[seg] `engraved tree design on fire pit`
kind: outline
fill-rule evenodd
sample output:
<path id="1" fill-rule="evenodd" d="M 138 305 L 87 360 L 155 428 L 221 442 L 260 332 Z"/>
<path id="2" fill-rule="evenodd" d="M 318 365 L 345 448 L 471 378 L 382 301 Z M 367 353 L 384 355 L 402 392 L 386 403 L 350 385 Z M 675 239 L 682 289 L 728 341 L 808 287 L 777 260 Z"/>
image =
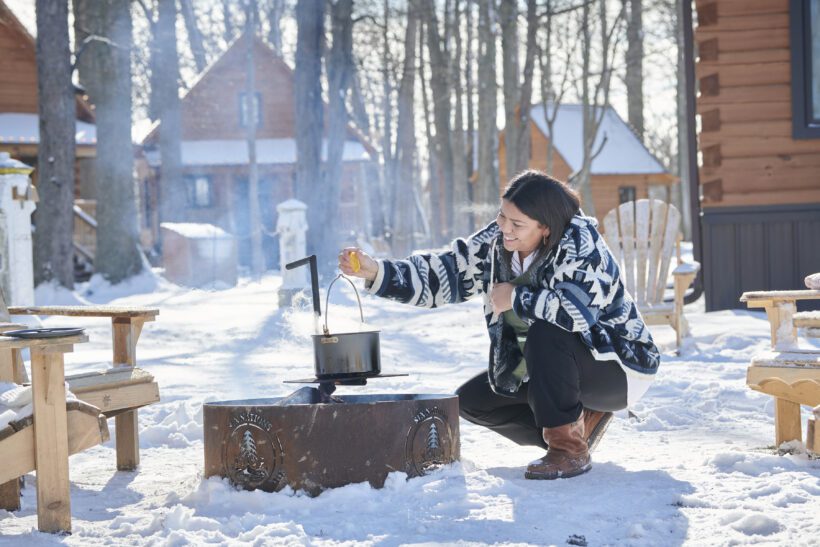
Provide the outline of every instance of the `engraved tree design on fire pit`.
<path id="1" fill-rule="evenodd" d="M 234 476 L 237 481 L 245 484 L 263 482 L 267 477 L 269 472 L 264 458 L 259 456 L 257 452 L 255 439 L 250 429 L 244 431 L 243 438 L 240 447 L 239 453 L 234 463 Z"/>

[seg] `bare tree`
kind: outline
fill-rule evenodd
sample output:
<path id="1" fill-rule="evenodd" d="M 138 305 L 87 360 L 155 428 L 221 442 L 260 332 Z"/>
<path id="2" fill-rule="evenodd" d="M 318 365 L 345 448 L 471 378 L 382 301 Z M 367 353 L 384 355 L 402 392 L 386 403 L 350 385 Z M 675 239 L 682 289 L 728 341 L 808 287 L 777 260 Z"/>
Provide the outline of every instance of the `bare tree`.
<path id="1" fill-rule="evenodd" d="M 298 0 L 296 7 L 297 33 L 297 43 L 294 82 L 296 125 L 297 169 L 297 192 L 308 205 L 308 215 L 309 227 L 308 238 L 309 248 L 318 253 L 323 249 L 322 241 L 330 227 L 327 223 L 325 206 L 326 202 L 322 191 L 321 150 L 324 120 L 321 85 L 325 0 Z M 328 265 L 324 259 L 319 262 L 323 271 L 328 272 Z"/>
<path id="2" fill-rule="evenodd" d="M 160 123 L 159 147 L 161 160 L 160 191 L 160 221 L 165 222 L 186 220 L 187 200 L 182 173 L 181 147 L 182 133 L 181 104 L 179 94 L 179 59 L 177 47 L 176 22 L 177 13 L 175 0 L 158 0 L 158 16 L 154 41 L 155 54 L 157 61 L 153 68 L 158 72 L 153 80 L 156 109 Z"/>
<path id="3" fill-rule="evenodd" d="M 490 219 L 497 204 L 500 192 L 499 187 L 497 163 L 497 129 L 496 120 L 497 104 L 496 53 L 494 28 L 497 19 L 494 0 L 478 0 L 479 8 L 478 39 L 479 49 L 478 72 L 478 178 L 474 201 L 477 222 L 482 224 Z"/>
<path id="4" fill-rule="evenodd" d="M 67 288 L 73 288 L 73 217 L 75 138 L 75 100 L 71 79 L 71 68 L 68 29 L 68 1 L 37 0 L 35 5 L 37 33 L 36 51 L 39 101 L 39 124 L 40 140 L 38 150 L 39 191 L 41 200 L 35 214 L 36 230 L 34 236 L 34 267 L 35 283 L 54 281 Z"/>
<path id="5" fill-rule="evenodd" d="M 644 136 L 644 125 L 643 66 L 644 55 L 643 38 L 643 0 L 622 0 L 627 19 L 626 30 L 627 39 L 626 58 L 626 70 L 625 79 L 627 95 L 628 121 L 642 140 Z"/>
<path id="6" fill-rule="evenodd" d="M 464 106 L 463 71 L 470 68 L 462 63 L 464 48 L 461 30 L 464 13 L 462 9 L 463 5 L 460 0 L 455 0 L 453 15 L 453 20 L 455 48 L 453 60 L 450 64 L 455 104 L 455 114 L 452 132 L 453 160 L 453 235 L 460 236 L 465 236 L 472 227 L 469 221 L 469 209 L 470 205 L 468 173 L 472 166 L 468 164 L 468 155 L 465 145 L 465 134 L 463 110 Z M 468 41 L 467 48 L 471 47 Z"/>
<path id="7" fill-rule="evenodd" d="M 441 174 L 439 189 L 443 190 L 444 203 L 442 208 L 443 216 L 437 224 L 438 229 L 434 231 L 434 245 L 450 238 L 452 234 L 453 202 L 453 156 L 451 138 L 451 87 L 449 81 L 449 61 L 447 53 L 442 47 L 442 42 L 446 42 L 439 33 L 437 15 L 434 0 L 424 0 L 424 14 L 427 33 L 427 46 L 430 62 L 431 74 L 430 85 L 432 90 L 434 123 L 435 127 L 434 146 L 439 170 Z M 435 193 L 433 203 L 437 203 L 441 196 Z"/>
<path id="8" fill-rule="evenodd" d="M 597 149 L 593 149 L 603 119 L 609 107 L 609 98 L 613 69 L 613 59 L 617 54 L 618 38 L 617 32 L 623 20 L 623 7 L 613 19 L 608 13 L 606 0 L 598 0 L 597 9 L 597 20 L 598 42 L 593 44 L 592 29 L 592 22 L 590 17 L 591 3 L 584 3 L 581 9 L 580 31 L 581 35 L 582 74 L 580 81 L 581 88 L 583 135 L 582 141 L 583 153 L 581 165 L 570 176 L 570 184 L 580 191 L 585 213 L 591 216 L 595 216 L 595 207 L 591 187 L 591 164 L 606 144 L 607 136 L 603 136 Z M 592 63 L 593 50 L 598 58 L 598 70 L 594 71 Z"/>
<path id="9" fill-rule="evenodd" d="M 332 228 L 336 225 L 338 216 L 338 204 L 341 193 L 341 177 L 343 162 L 343 152 L 348 130 L 348 117 L 346 102 L 354 72 L 352 44 L 353 22 L 353 0 L 335 0 L 330 4 L 332 44 L 326 60 L 328 83 L 328 131 L 327 160 L 324 170 L 325 186 L 325 214 L 327 225 Z M 331 228 L 323 238 L 326 253 L 330 256 L 335 256 L 334 251 L 338 248 L 337 231 Z"/>
<path id="10" fill-rule="evenodd" d="M 95 158 L 97 239 L 95 261 L 95 270 L 111 282 L 116 283 L 142 271 L 142 258 L 140 254 L 136 201 L 133 174 L 133 154 L 131 137 L 132 89 L 131 62 L 132 40 L 132 24 L 129 0 L 115 0 L 105 3 L 94 2 L 87 0 L 74 0 L 75 32 L 79 55 L 78 64 L 80 78 L 95 106 L 97 137 L 97 153 Z"/>
<path id="11" fill-rule="evenodd" d="M 197 16 L 194 10 L 192 0 L 179 0 L 180 10 L 184 19 L 185 27 L 188 36 L 188 40 L 198 74 L 206 68 L 207 64 L 206 53 L 201 32 L 197 23 Z"/>
<path id="12" fill-rule="evenodd" d="M 416 48 L 416 39 L 419 17 L 417 0 L 409 0 L 404 43 L 404 60 L 398 95 L 397 153 L 398 173 L 394 196 L 395 223 L 392 244 L 394 253 L 401 255 L 409 253 L 414 248 L 414 209 L 413 205 L 414 197 L 416 149 L 414 101 Z"/>
<path id="13" fill-rule="evenodd" d="M 539 24 L 536 0 L 527 0 L 527 33 L 525 45 L 525 61 L 522 78 L 519 61 L 518 6 L 516 2 L 501 2 L 499 10 L 499 19 L 501 24 L 503 60 L 503 82 L 505 117 L 505 143 L 506 177 L 510 178 L 516 173 L 526 168 L 529 160 L 530 138 L 529 126 L 532 96 L 532 84 L 537 46 L 536 39 L 537 31 Z"/>
<path id="14" fill-rule="evenodd" d="M 268 38 L 274 49 L 281 57 L 282 54 L 282 34 L 281 21 L 284 15 L 285 4 L 285 0 L 272 0 L 270 8 L 268 12 L 269 14 L 270 26 Z"/>
<path id="15" fill-rule="evenodd" d="M 248 154 L 248 202 L 250 233 L 251 271 L 256 276 L 260 276 L 265 269 L 262 241 L 262 226 L 259 199 L 259 179 L 257 157 L 256 136 L 258 119 L 261 114 L 257 110 L 261 107 L 256 100 L 256 73 L 255 58 L 256 20 L 257 12 L 255 2 L 250 0 L 246 5 L 246 19 L 244 37 L 246 44 L 246 82 L 244 100 L 244 107 L 246 114 L 246 138 Z"/>
<path id="16" fill-rule="evenodd" d="M 546 0 L 546 10 L 544 14 L 545 21 L 542 25 L 545 31 L 544 44 L 538 48 L 539 52 L 540 76 L 540 90 L 544 119 L 547 129 L 546 135 L 547 139 L 546 164 L 547 173 L 552 174 L 554 168 L 555 136 L 555 123 L 564 97 L 570 86 L 570 77 L 572 65 L 572 58 L 577 48 L 577 34 L 566 25 L 559 25 L 559 43 L 555 45 L 555 22 L 558 16 L 567 12 L 555 9 L 554 0 Z M 555 61 L 561 49 L 564 55 L 563 64 L 556 68 Z M 555 80 L 556 70 L 561 70 L 560 81 Z M 574 34 L 575 40 L 570 39 L 569 34 Z"/>

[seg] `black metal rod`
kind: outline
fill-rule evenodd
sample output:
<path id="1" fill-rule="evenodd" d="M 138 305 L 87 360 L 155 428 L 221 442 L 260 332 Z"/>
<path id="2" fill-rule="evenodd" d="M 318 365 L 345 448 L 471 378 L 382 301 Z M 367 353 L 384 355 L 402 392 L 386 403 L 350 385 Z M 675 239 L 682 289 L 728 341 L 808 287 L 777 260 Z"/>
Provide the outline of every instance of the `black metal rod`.
<path id="1" fill-rule="evenodd" d="M 315 254 L 284 265 L 288 271 L 289 270 L 309 264 L 310 270 L 311 283 L 313 307 L 314 311 L 317 316 L 321 316 L 320 296 L 319 291 L 318 277 L 317 260 Z"/>

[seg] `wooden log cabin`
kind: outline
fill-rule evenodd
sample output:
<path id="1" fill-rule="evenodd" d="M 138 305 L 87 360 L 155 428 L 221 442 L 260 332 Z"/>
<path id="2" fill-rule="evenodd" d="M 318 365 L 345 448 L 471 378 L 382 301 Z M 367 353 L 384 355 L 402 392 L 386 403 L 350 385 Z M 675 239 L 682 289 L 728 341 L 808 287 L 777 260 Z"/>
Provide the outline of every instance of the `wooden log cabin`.
<path id="1" fill-rule="evenodd" d="M 246 129 L 249 113 L 246 89 L 247 41 L 243 35 L 208 67 L 182 99 L 182 138 L 181 149 L 184 179 L 188 190 L 187 208 L 174 221 L 213 224 L 236 236 L 239 265 L 250 266 L 250 247 L 248 161 Z M 278 268 L 278 240 L 275 236 L 276 204 L 304 194 L 295 188 L 296 178 L 295 110 L 294 103 L 293 70 L 260 39 L 256 37 L 254 44 L 256 91 L 252 110 L 257 124 L 257 159 L 264 256 L 268 268 Z M 366 184 L 377 179 L 372 176 L 372 147 L 350 126 L 344 149 L 341 197 L 339 205 L 340 228 L 353 242 L 356 234 L 365 234 L 369 210 Z M 142 198 L 143 244 L 148 246 L 157 241 L 159 226 L 159 180 L 161 176 L 161 161 L 158 147 L 161 124 L 157 124 L 142 142 L 142 157 L 136 162 Z M 323 158 L 326 153 L 326 140 L 323 144 Z"/>
<path id="2" fill-rule="evenodd" d="M 612 107 L 607 107 L 595 143 L 595 150 L 603 143 L 602 151 L 592 162 L 591 184 L 596 215 L 600 223 L 607 212 L 624 202 L 648 197 L 650 185 L 667 186 L 677 181 L 646 148 L 637 136 Z M 582 149 L 583 128 L 581 104 L 561 104 L 558 108 L 554 126 L 553 167 L 550 174 L 557 179 L 567 181 L 572 172 L 580 167 L 583 158 Z M 549 133 L 543 105 L 533 106 L 530 117 L 530 153 L 528 167 L 547 172 L 547 151 L 549 140 Z M 499 138 L 499 162 L 500 188 L 502 193 L 512 175 L 506 172 L 506 151 L 503 131 Z"/>
<path id="3" fill-rule="evenodd" d="M 693 26 L 689 12 L 684 23 L 690 31 L 687 52 L 694 69 L 697 86 L 696 113 L 701 123 L 696 142 L 701 161 L 689 160 L 699 181 L 693 193 L 693 213 L 703 235 L 695 239 L 695 257 L 703 262 L 703 283 L 707 310 L 742 307 L 738 298 L 744 291 L 802 289 L 805 275 L 820 271 L 820 0 L 695 0 L 697 23 Z"/>
<path id="4" fill-rule="evenodd" d="M 36 50 L 36 23 L 34 2 L 30 0 L 0 0 L 0 101 L 0 151 L 7 152 L 14 158 L 36 168 L 31 177 L 36 185 L 39 136 L 38 96 Z M 77 198 L 94 198 L 93 158 L 96 152 L 96 132 L 93 109 L 81 95 L 76 100 L 76 143 L 75 194 Z"/>

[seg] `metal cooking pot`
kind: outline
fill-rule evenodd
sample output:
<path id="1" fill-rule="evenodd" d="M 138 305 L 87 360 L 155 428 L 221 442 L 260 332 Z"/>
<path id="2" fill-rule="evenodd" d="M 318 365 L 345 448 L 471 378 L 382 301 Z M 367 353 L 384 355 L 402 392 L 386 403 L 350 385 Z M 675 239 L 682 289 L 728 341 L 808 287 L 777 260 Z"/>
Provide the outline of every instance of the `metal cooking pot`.
<path id="1" fill-rule="evenodd" d="M 355 286 L 349 278 L 340 274 L 333 280 L 328 288 L 326 298 L 326 311 L 323 332 L 319 333 L 318 320 L 321 316 L 321 310 L 318 283 L 318 276 L 315 254 L 285 265 L 287 269 L 292 269 L 306 264 L 310 265 L 313 305 L 317 323 L 316 328 L 317 334 L 313 335 L 314 349 L 314 365 L 316 377 L 322 379 L 363 378 L 380 374 L 380 356 L 379 331 L 370 331 L 351 333 L 331 333 L 328 328 L 327 316 L 329 299 L 332 286 L 339 278 L 343 278 L 351 284 L 355 292 L 360 312 L 360 320 L 364 324 L 363 313 L 360 298 Z"/>
<path id="2" fill-rule="evenodd" d="M 313 335 L 315 363 L 315 371 L 317 378 L 323 379 L 374 376 L 380 374 L 380 354 L 379 331 L 369 331 L 350 333 L 331 333 L 328 328 L 329 298 L 333 284 L 340 278 L 344 279 L 350 283 L 354 290 L 359 308 L 361 324 L 364 324 L 363 313 L 360 298 L 354 283 L 344 275 L 339 274 L 330 284 L 327 290 L 325 309 L 325 320 L 322 334 Z"/>

